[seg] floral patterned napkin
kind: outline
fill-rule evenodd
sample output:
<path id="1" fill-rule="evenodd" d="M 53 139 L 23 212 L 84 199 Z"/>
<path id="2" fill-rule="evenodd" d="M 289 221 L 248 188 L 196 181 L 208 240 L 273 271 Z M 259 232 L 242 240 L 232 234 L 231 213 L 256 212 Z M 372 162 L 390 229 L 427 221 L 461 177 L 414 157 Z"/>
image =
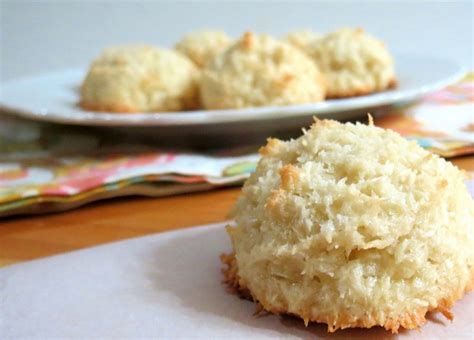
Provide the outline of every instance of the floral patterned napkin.
<path id="1" fill-rule="evenodd" d="M 148 145 L 118 143 L 108 136 L 40 123 L 22 120 L 0 115 L 0 216 L 57 211 L 69 209 L 97 200 L 128 195 L 159 196 L 210 189 L 221 186 L 241 184 L 255 166 L 258 156 L 255 152 L 236 156 L 232 149 L 216 154 L 198 154 L 158 150 Z M 474 153 L 474 74 L 470 74 L 462 82 L 427 96 L 417 103 L 392 107 L 388 114 L 376 119 L 377 125 L 396 130 L 408 138 L 415 139 L 424 147 L 445 157 Z"/>
<path id="2" fill-rule="evenodd" d="M 474 153 L 474 73 L 469 73 L 461 82 L 425 96 L 421 101 L 406 105 L 392 107 L 389 113 L 376 121 L 376 125 L 394 130 L 411 139 L 416 139 L 420 145 L 444 157 L 452 157 Z"/>

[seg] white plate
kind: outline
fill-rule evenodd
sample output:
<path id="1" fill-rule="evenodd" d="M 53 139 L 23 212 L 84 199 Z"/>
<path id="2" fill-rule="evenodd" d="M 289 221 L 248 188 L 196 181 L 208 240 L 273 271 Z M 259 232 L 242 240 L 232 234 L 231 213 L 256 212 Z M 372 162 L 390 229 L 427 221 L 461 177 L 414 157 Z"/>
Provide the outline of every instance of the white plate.
<path id="1" fill-rule="evenodd" d="M 291 339 L 348 339 L 353 338 L 374 339 L 391 338 L 390 333 L 379 327 L 370 329 L 347 329 L 328 335 L 326 325 L 311 323 L 307 328 L 301 319 L 263 314 L 255 317 L 256 305 L 228 293 L 222 282 L 221 265 L 218 257 L 220 253 L 230 251 L 230 241 L 223 224 L 187 229 L 129 240 L 16 265 L 0 269 L 0 339 L 32 338 L 37 339 L 66 338 L 89 339 L 94 338 L 115 339 L 119 338 L 134 339 L 148 338 L 179 339 L 199 338 L 210 339 L 253 339 L 268 338 Z M 439 314 L 428 314 L 428 322 L 418 331 L 401 331 L 396 339 L 473 339 L 474 294 L 470 293 L 453 306 L 454 319 L 451 323 Z"/>
<path id="2" fill-rule="evenodd" d="M 367 110 L 400 102 L 410 101 L 424 94 L 444 87 L 461 78 L 465 71 L 458 65 L 452 61 L 431 57 L 407 56 L 399 55 L 395 57 L 399 85 L 396 89 L 370 95 L 346 99 L 330 100 L 318 103 L 275 107 L 267 107 L 206 111 L 207 110 L 167 113 L 148 113 L 128 114 L 106 113 L 84 111 L 77 105 L 79 98 L 78 89 L 85 74 L 85 69 L 75 69 L 58 72 L 7 82 L 2 85 L 0 99 L 0 108 L 7 112 L 31 119 L 78 125 L 117 126 L 183 126 L 233 123 L 258 120 L 262 121 L 293 117 L 302 117 L 316 115 L 321 118 L 333 118 L 342 119 L 351 117 L 350 112 Z"/>

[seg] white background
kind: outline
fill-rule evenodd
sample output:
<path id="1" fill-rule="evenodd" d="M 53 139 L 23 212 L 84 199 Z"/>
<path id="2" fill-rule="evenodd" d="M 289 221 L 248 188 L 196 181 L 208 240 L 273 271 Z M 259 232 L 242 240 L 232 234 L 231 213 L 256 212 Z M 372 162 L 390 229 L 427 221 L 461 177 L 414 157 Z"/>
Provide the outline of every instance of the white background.
<path id="1" fill-rule="evenodd" d="M 287 2 L 169 2 L 95 1 L 1 1 L 1 81 L 27 75 L 85 65 L 105 46 L 129 43 L 149 43 L 171 47 L 185 32 L 201 28 L 220 28 L 235 36 L 246 30 L 252 30 L 280 35 L 292 29 L 309 28 L 323 32 L 343 26 L 361 26 L 385 40 L 391 50 L 412 54 L 443 56 L 458 61 L 473 70 L 473 1 L 458 2 L 377 1 Z"/>

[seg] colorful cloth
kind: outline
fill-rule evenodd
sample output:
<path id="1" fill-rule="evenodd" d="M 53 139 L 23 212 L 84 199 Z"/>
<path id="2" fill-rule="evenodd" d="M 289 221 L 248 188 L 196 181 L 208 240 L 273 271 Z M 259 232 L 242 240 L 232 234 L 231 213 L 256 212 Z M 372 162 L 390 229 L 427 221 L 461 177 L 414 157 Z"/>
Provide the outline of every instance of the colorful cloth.
<path id="1" fill-rule="evenodd" d="M 421 101 L 407 105 L 393 106 L 388 114 L 375 121 L 376 125 L 394 130 L 407 138 L 416 140 L 422 146 L 444 157 L 452 157 L 474 153 L 474 73 L 470 73 L 463 81 L 439 91 L 427 95 Z"/>
<path id="2" fill-rule="evenodd" d="M 254 169 L 259 156 L 255 152 L 235 157 L 233 149 L 217 154 L 198 154 L 157 150 L 149 145 L 140 144 L 134 145 L 124 144 L 108 136 L 79 129 L 22 120 L 6 116 L 0 116 L 0 216 L 64 210 L 76 207 L 95 200 L 128 195 L 160 196 L 200 190 L 206 190 L 225 185 L 239 185 Z M 417 140 L 420 145 L 445 157 L 474 153 L 474 76 L 470 75 L 460 83 L 424 97 L 421 101 L 407 105 L 391 107 L 389 113 L 375 119 L 377 125 L 395 130 L 408 138 Z"/>

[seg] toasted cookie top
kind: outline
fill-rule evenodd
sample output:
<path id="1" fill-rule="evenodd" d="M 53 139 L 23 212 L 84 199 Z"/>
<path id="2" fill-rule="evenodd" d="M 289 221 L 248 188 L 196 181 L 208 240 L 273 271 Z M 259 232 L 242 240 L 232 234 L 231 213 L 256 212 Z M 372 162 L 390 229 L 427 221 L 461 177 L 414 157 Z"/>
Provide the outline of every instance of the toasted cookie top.
<path id="1" fill-rule="evenodd" d="M 379 91 L 395 86 L 396 82 L 393 59 L 383 42 L 367 34 L 361 29 L 341 29 L 330 33 L 316 40 L 308 47 L 307 52 L 319 66 L 327 80 L 327 96 L 331 98 L 357 96 Z"/>
<path id="2" fill-rule="evenodd" d="M 119 112 L 139 112 L 180 110 L 195 107 L 197 100 L 197 87 L 199 72 L 190 60 L 174 50 L 162 49 L 149 46 L 124 46 L 105 49 L 99 57 L 93 62 L 83 83 L 81 90 L 81 106 L 87 109 L 93 110 Z"/>
<path id="3" fill-rule="evenodd" d="M 320 34 L 310 30 L 299 30 L 290 32 L 284 37 L 284 41 L 300 49 L 306 53 L 308 52 L 308 48 L 318 39 L 322 37 Z"/>
<path id="4" fill-rule="evenodd" d="M 267 35 L 258 35 L 248 32 L 224 52 L 216 57 L 204 70 L 200 88 L 202 103 L 206 109 L 235 108 L 269 105 L 280 105 L 321 101 L 324 97 L 325 87 L 323 79 L 316 64 L 302 52 L 288 44 L 279 41 Z"/>
<path id="5" fill-rule="evenodd" d="M 217 55 L 231 45 L 232 40 L 225 32 L 219 31 L 198 31 L 196 32 L 188 33 L 176 44 L 175 49 L 189 57 L 197 66 L 201 68 L 205 66 L 205 64 L 213 59 Z"/>

